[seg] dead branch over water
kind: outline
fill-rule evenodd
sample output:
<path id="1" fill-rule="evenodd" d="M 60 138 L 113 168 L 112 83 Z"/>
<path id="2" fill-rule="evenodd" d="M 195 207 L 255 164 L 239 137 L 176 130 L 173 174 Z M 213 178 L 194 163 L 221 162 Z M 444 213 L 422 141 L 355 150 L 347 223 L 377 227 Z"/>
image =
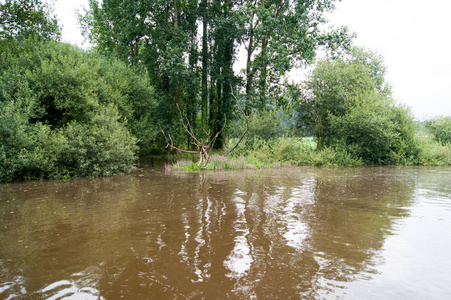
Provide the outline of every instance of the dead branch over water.
<path id="1" fill-rule="evenodd" d="M 171 148 L 184 153 L 197 154 L 199 153 L 200 156 L 198 164 L 197 163 L 198 167 L 204 168 L 208 165 L 210 157 L 211 152 L 215 144 L 217 139 L 224 129 L 226 125 L 227 119 L 224 113 L 224 123 L 220 130 L 213 135 L 211 133 L 211 129 L 208 130 L 208 133 L 202 126 L 202 131 L 206 134 L 207 138 L 203 139 L 197 137 L 188 119 L 189 118 L 184 118 L 180 108 L 178 104 L 176 104 L 180 117 L 180 122 L 182 125 L 185 132 L 190 136 L 192 140 L 192 144 L 196 146 L 200 150 L 185 150 L 180 147 L 175 146 L 172 139 L 170 135 L 166 135 L 163 129 L 159 126 L 162 133 L 165 139 L 167 144 L 164 148 Z M 240 110 L 243 114 L 246 120 L 246 129 L 243 133 L 240 138 L 234 146 L 224 154 L 226 156 L 232 152 L 241 142 L 249 130 L 249 119 L 232 90 L 232 95 L 236 102 Z"/>

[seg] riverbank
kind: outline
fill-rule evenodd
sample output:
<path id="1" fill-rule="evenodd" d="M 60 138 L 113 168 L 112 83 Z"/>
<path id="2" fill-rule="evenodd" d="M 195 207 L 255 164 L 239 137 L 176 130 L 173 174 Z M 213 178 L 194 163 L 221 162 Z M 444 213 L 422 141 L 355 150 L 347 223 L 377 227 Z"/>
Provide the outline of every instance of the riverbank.
<path id="1" fill-rule="evenodd" d="M 209 162 L 206 167 L 197 166 L 199 162 L 195 161 L 196 155 L 191 158 L 186 156 L 176 157 L 171 157 L 174 162 L 165 165 L 165 171 L 189 171 L 212 170 L 277 168 L 285 166 L 320 166 L 333 167 L 342 166 L 353 167 L 366 165 L 362 159 L 342 149 L 326 148 L 317 151 L 316 142 L 311 138 L 292 138 L 283 137 L 264 141 L 259 139 L 245 142 L 239 146 L 233 154 L 226 157 L 219 151 L 211 155 Z M 451 165 L 451 145 L 437 142 L 428 137 L 418 137 L 418 154 L 414 157 L 401 157 L 393 159 L 389 165 L 445 166 Z"/>

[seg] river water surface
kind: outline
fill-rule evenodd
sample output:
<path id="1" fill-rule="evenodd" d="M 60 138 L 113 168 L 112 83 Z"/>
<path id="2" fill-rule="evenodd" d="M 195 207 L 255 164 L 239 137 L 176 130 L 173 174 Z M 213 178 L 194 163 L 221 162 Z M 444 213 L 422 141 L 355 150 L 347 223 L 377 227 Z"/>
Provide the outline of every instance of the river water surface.
<path id="1" fill-rule="evenodd" d="M 451 299 L 451 168 L 376 167 L 327 169 L 297 168 L 196 173 L 165 173 L 162 169 L 149 166 L 132 174 L 105 178 L 6 184 L 0 184 L 0 299 Z"/>

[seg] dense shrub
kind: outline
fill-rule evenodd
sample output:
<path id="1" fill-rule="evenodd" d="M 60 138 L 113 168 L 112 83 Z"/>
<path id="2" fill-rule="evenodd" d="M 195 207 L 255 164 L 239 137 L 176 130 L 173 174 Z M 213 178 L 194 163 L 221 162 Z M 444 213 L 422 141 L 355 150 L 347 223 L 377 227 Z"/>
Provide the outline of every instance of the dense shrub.
<path id="1" fill-rule="evenodd" d="M 42 124 L 43 123 L 30 124 L 29 121 L 30 114 L 33 110 L 33 101 L 29 98 L 18 98 L 16 101 L 0 102 L 0 182 L 7 181 L 26 179 L 42 178 L 46 174 L 53 172 L 56 157 L 53 149 L 58 148 L 59 142 L 58 137 L 51 132 L 50 127 Z"/>
<path id="2" fill-rule="evenodd" d="M 451 143 L 443 144 L 431 138 L 426 136 L 418 137 L 418 142 L 420 146 L 420 151 L 418 157 L 418 164 L 428 166 L 451 166 Z"/>
<path id="3" fill-rule="evenodd" d="M 392 99 L 389 86 L 384 83 L 384 69 L 381 58 L 373 53 L 367 53 L 360 49 L 355 49 L 348 58 L 322 61 L 312 73 L 301 94 L 300 101 L 298 106 L 300 121 L 309 126 L 317 137 L 319 149 L 332 148 L 339 152 L 348 153 L 354 157 L 359 158 L 367 165 L 395 164 L 411 164 L 415 162 L 419 153 L 419 149 L 415 137 L 415 125 L 410 111 L 404 107 L 396 105 Z"/>
<path id="4" fill-rule="evenodd" d="M 378 99 L 376 94 L 365 94 L 353 98 L 348 112 L 340 117 L 334 116 L 329 116 L 330 124 L 330 129 L 334 134 L 333 139 L 330 139 L 329 145 L 345 151 L 357 157 L 359 157 L 367 164 L 411 164 L 415 159 L 419 150 L 416 144 L 414 123 L 409 111 L 402 107 L 394 105 L 383 99 Z"/>
<path id="5" fill-rule="evenodd" d="M 46 43 L 25 45 L 19 56 L 11 55 L 2 57 L 2 66 L 9 66 L 0 70 L 0 173 L 0 181 L 11 181 L 33 179 L 109 175 L 128 171 L 131 167 L 138 149 L 136 145 L 137 139 L 132 135 L 127 127 L 127 119 L 135 126 L 135 133 L 139 136 L 138 125 L 146 116 L 138 116 L 147 110 L 139 106 L 151 101 L 152 90 L 145 86 L 145 82 L 139 83 L 139 77 L 116 62 L 112 62 L 110 70 L 105 60 L 94 55 L 86 53 L 69 45 L 50 42 Z M 136 97 L 140 93 L 142 97 Z"/>
<path id="6" fill-rule="evenodd" d="M 317 138 L 319 148 L 332 146 L 336 133 L 331 129 L 330 117 L 341 117 L 349 111 L 350 106 L 348 100 L 362 93 L 369 91 L 374 91 L 375 85 L 370 75 L 370 69 L 362 64 L 340 60 L 321 61 L 312 72 L 309 79 L 305 82 L 297 110 L 299 114 L 300 124 L 304 124 Z"/>
<path id="7" fill-rule="evenodd" d="M 435 140 L 440 142 L 443 144 L 450 143 L 451 141 L 451 117 L 439 117 L 432 120 L 426 122 L 426 126 L 428 130 L 433 136 Z"/>
<path id="8" fill-rule="evenodd" d="M 255 138 L 252 146 L 240 145 L 233 154 L 233 158 L 243 156 L 247 159 L 254 159 L 264 165 L 268 165 L 272 163 L 277 162 L 287 165 L 334 166 L 359 166 L 364 163 L 360 158 L 353 154 L 341 149 L 325 148 L 321 150 L 316 150 L 317 143 L 311 138 L 292 138 L 283 137 L 267 140 Z"/>

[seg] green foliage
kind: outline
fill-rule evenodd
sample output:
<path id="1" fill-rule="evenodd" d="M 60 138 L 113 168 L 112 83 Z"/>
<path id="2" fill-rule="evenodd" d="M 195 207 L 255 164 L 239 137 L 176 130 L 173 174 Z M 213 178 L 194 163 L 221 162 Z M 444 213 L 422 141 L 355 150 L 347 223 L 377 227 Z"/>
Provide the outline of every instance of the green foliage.
<path id="1" fill-rule="evenodd" d="M 44 121 L 52 126 L 59 127 L 72 120 L 82 120 L 88 116 L 86 112 L 94 109 L 99 104 L 103 105 L 114 103 L 123 119 L 128 121 L 128 126 L 134 135 L 138 137 L 141 146 L 145 146 L 153 143 L 158 133 L 158 128 L 153 117 L 156 105 L 154 90 L 150 85 L 145 71 L 130 68 L 118 60 L 103 58 L 94 53 L 88 53 L 66 44 L 59 44 L 54 42 L 42 43 L 36 43 L 32 41 L 22 43 L 24 51 L 17 56 L 12 57 L 5 61 L 5 73 L 6 66 L 13 67 L 16 71 L 9 70 L 9 76 L 3 76 L 11 82 L 3 89 L 17 88 L 24 80 L 36 94 L 40 111 L 40 115 L 35 117 L 34 121 Z"/>
<path id="2" fill-rule="evenodd" d="M 426 122 L 426 127 L 428 131 L 432 134 L 435 140 L 440 142 L 444 145 L 448 143 L 451 143 L 451 117 L 439 117 L 432 120 Z"/>
<path id="3" fill-rule="evenodd" d="M 339 151 L 343 151 L 361 159 L 366 164 L 411 164 L 417 158 L 419 151 L 415 138 L 415 126 L 412 115 L 408 109 L 394 104 L 391 98 L 389 86 L 385 84 L 383 76 L 385 71 L 380 57 L 370 52 L 366 53 L 360 49 L 354 49 L 349 57 L 341 59 L 324 61 L 320 63 L 314 71 L 307 82 L 303 97 L 298 109 L 300 113 L 301 122 L 311 127 L 318 139 L 319 149 L 331 147 Z"/>
<path id="4" fill-rule="evenodd" d="M 224 156 L 218 155 L 212 155 L 210 159 L 210 163 L 204 168 L 198 166 L 197 162 L 193 162 L 188 160 L 180 160 L 173 164 L 165 166 L 166 171 L 189 171 L 187 172 L 206 170 L 233 170 L 252 169 L 273 168 L 277 168 L 283 166 L 281 163 L 277 162 L 266 163 L 254 157 L 246 157 L 228 158 Z"/>
<path id="5" fill-rule="evenodd" d="M 219 132 L 225 117 L 230 121 L 236 107 L 231 92 L 244 83 L 246 87 L 246 110 L 263 110 L 276 103 L 274 95 L 280 93 L 280 77 L 295 66 L 309 62 L 315 57 L 317 48 L 327 46 L 333 50 L 348 48 L 351 38 L 345 27 L 325 33 L 320 27 L 325 22 L 324 13 L 333 10 L 333 0 L 257 1 L 222 0 L 218 1 L 177 1 L 145 0 L 141 1 L 109 0 L 90 0 L 90 7 L 80 18 L 84 32 L 100 53 L 110 56 L 114 56 L 131 65 L 140 65 L 148 70 L 151 82 L 156 88 L 158 107 L 155 117 L 166 132 L 171 134 L 176 144 L 189 145 L 189 137 L 176 129 L 178 114 L 175 104 L 180 106 L 183 114 L 196 132 L 202 132 L 202 127 L 214 133 Z M 248 58 L 244 78 L 234 73 L 233 66 L 238 50 L 245 46 Z M 216 144 L 220 149 L 224 145 L 227 130 L 221 132 Z"/>
<path id="6" fill-rule="evenodd" d="M 363 94 L 351 99 L 352 104 L 347 113 L 340 117 L 331 115 L 329 119 L 331 131 L 334 135 L 333 139 L 330 139 L 330 145 L 340 148 L 362 159 L 367 164 L 407 164 L 411 161 L 413 161 L 418 153 L 418 149 L 414 139 L 415 129 L 412 117 L 407 109 L 393 105 L 384 99 L 374 94 Z"/>
<path id="7" fill-rule="evenodd" d="M 280 137 L 275 139 L 265 140 L 255 138 L 251 145 L 240 144 L 233 154 L 233 157 L 243 156 L 247 159 L 253 159 L 264 164 L 270 164 L 277 161 L 283 165 L 292 165 L 331 166 L 358 166 L 363 164 L 362 160 L 354 155 L 344 150 L 329 148 L 325 148 L 321 150 L 316 150 L 316 142 L 311 138 L 296 138 Z"/>
<path id="8" fill-rule="evenodd" d="M 275 168 L 283 166 L 295 165 L 304 165 L 313 163 L 311 159 L 315 152 L 316 144 L 312 139 L 287 138 L 283 137 L 264 140 L 257 137 L 256 136 L 250 147 L 241 143 L 236 150 L 228 157 L 222 156 L 217 154 L 210 156 L 210 162 L 205 169 L 197 166 L 197 162 L 193 162 L 188 160 L 180 160 L 173 164 L 167 166 L 167 170 L 173 171 L 180 170 L 188 171 L 209 170 L 243 169 L 266 168 Z M 229 142 L 235 144 L 238 139 L 233 139 Z"/>
<path id="9" fill-rule="evenodd" d="M 451 143 L 443 144 L 429 137 L 420 137 L 418 142 L 420 146 L 420 152 L 418 158 L 418 164 L 428 166 L 451 166 Z"/>
<path id="10" fill-rule="evenodd" d="M 305 85 L 305 89 L 302 94 L 298 109 L 301 122 L 307 126 L 317 137 L 320 148 L 330 145 L 335 133 L 331 131 L 330 122 L 330 116 L 340 117 L 347 113 L 349 106 L 347 103 L 348 99 L 365 92 L 374 91 L 375 87 L 374 83 L 371 78 L 368 67 L 358 63 L 345 61 L 341 59 L 336 60 L 326 61 L 320 62 L 313 71 Z"/>
<path id="11" fill-rule="evenodd" d="M 6 52 L 9 49 L 19 48 L 19 42 L 25 39 L 33 38 L 41 40 L 58 39 L 60 35 L 60 29 L 56 19 L 47 5 L 41 0 L 5 0 L 0 2 L 0 53 Z"/>
<path id="12" fill-rule="evenodd" d="M 137 149 L 135 145 L 136 139 L 130 134 L 125 126 L 118 121 L 120 117 L 113 105 L 104 107 L 100 107 L 87 125 L 72 121 L 62 128 L 61 133 L 67 140 L 60 154 L 59 163 L 70 176 L 102 176 L 115 174 L 129 171 L 131 166 L 135 159 L 135 154 Z"/>
<path id="13" fill-rule="evenodd" d="M 369 50 L 365 50 L 364 48 L 354 47 L 349 52 L 349 53 L 346 57 L 346 61 L 350 63 L 355 63 L 366 66 L 368 68 L 368 72 L 374 84 L 377 93 L 382 93 L 385 95 L 390 95 L 391 91 L 390 85 L 385 82 L 386 68 L 383 61 L 383 57 L 379 54 L 373 51 Z"/>
<path id="14" fill-rule="evenodd" d="M 156 129 L 152 132 L 151 112 L 153 108 L 153 91 L 146 81 L 118 61 L 109 61 L 66 44 L 47 42 L 36 44 L 24 44 L 23 51 L 18 55 L 3 56 L 1 65 L 0 74 L 0 143 L 1 150 L 0 181 L 10 181 L 31 179 L 110 175 L 130 170 L 137 151 L 137 139 L 132 135 L 127 127 L 127 122 L 134 134 L 141 138 L 154 137 Z"/>
<path id="15" fill-rule="evenodd" d="M 28 90 L 23 87 L 19 93 L 16 101 L 0 102 L 0 156 L 1 160 L 0 167 L 0 182 L 18 179 L 32 179 L 35 175 L 40 176 L 41 169 L 45 172 L 52 169 L 53 161 L 51 150 L 47 152 L 48 146 L 54 147 L 58 140 L 51 134 L 49 128 L 39 123 L 31 127 L 28 121 L 30 113 L 33 111 L 34 102 Z"/>
<path id="16" fill-rule="evenodd" d="M 305 164 L 307 165 L 332 167 L 341 166 L 346 166 L 351 167 L 360 166 L 364 165 L 362 159 L 342 149 L 336 149 L 327 147 L 315 152 L 314 152 L 309 159 Z"/>
<path id="17" fill-rule="evenodd" d="M 246 109 L 255 108 L 259 110 L 265 109 L 277 97 L 273 97 L 277 92 L 281 77 L 294 66 L 311 62 L 315 56 L 318 48 L 326 45 L 335 51 L 349 46 L 351 38 L 345 27 L 327 32 L 321 31 L 321 25 L 325 23 L 324 13 L 334 10 L 333 1 L 328 0 L 312 1 L 297 0 L 293 1 L 241 1 L 237 7 L 241 14 L 240 22 L 242 34 L 238 40 L 245 50 L 247 58 L 245 74 L 246 78 Z"/>
<path id="18" fill-rule="evenodd" d="M 289 115 L 280 110 L 266 110 L 261 112 L 256 111 L 249 116 L 249 131 L 244 138 L 248 141 L 258 138 L 265 140 L 289 135 L 291 131 L 290 123 L 291 119 Z M 240 115 L 240 118 L 233 121 L 230 126 L 230 138 L 239 138 L 246 129 L 246 121 L 244 117 Z"/>
<path id="19" fill-rule="evenodd" d="M 129 65 L 148 70 L 147 76 L 152 84 L 156 89 L 156 98 L 152 120 L 153 126 L 160 124 L 165 131 L 170 133 L 175 143 L 185 143 L 177 127 L 178 123 L 178 113 L 176 107 L 177 102 L 195 130 L 199 84 L 197 37 L 197 15 L 198 11 L 197 2 L 189 1 L 159 1 L 149 0 L 134 2 L 119 0 L 109 0 L 101 1 L 91 0 L 89 10 L 79 17 L 85 34 L 95 46 L 96 50 L 104 55 L 118 58 Z M 141 140 L 153 140 L 143 147 L 148 148 L 159 146 L 155 138 L 159 131 L 149 130 L 148 121 L 144 117 L 138 122 L 130 126 L 136 130 L 148 133 Z M 218 113 L 221 117 L 223 112 Z"/>
<path id="20" fill-rule="evenodd" d="M 157 107 L 157 103 L 156 94 L 148 79 L 147 72 L 136 67 L 132 68 L 128 67 L 123 63 L 114 59 L 100 59 L 98 67 L 98 74 L 101 84 L 97 85 L 96 92 L 99 96 L 100 102 L 106 104 L 112 102 L 117 105 L 120 115 L 127 120 L 127 126 L 130 130 L 139 140 L 138 144 L 143 152 L 147 149 L 153 148 L 160 132 L 157 123 L 156 113 Z M 98 59 L 96 55 L 92 54 L 94 58 Z"/>

